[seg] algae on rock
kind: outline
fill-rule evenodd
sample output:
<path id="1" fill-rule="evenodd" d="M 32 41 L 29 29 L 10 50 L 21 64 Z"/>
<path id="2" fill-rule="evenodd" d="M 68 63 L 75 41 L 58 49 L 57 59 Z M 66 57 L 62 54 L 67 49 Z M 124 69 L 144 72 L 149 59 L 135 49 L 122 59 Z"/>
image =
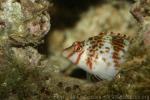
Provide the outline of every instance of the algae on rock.
<path id="1" fill-rule="evenodd" d="M 41 39 L 46 35 L 50 28 L 50 19 L 49 15 L 46 11 L 48 7 L 48 2 L 45 0 L 40 0 L 39 2 L 27 0 L 20 0 L 20 2 L 19 2 L 15 0 L 5 0 L 7 1 L 2 1 L 0 4 L 1 5 L 0 18 L 0 28 L 1 38 L 9 38 L 10 42 L 10 44 L 23 45 L 32 44 L 36 45 L 35 44 L 41 43 Z M 28 5 L 35 5 L 31 7 L 29 6 L 25 6 Z"/>
<path id="2" fill-rule="evenodd" d="M 1 35 L 0 39 L 4 40 L 8 38 L 8 34 L 9 36 L 12 32 L 13 34 L 13 31 L 20 31 L 22 30 L 18 27 L 20 27 L 20 23 L 22 23 L 23 19 L 23 13 L 22 15 L 21 5 L 17 2 L 13 2 L 13 0 L 6 0 L 5 2 L 3 1 L 0 2 L 0 6 L 1 4 L 0 9 L 1 7 L 0 14 L 0 37 Z"/>

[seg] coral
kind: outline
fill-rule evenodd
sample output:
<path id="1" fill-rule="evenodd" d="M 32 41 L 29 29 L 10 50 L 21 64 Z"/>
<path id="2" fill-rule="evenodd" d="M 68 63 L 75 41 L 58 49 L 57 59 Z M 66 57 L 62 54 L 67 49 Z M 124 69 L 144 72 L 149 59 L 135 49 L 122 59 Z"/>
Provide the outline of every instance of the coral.
<path id="1" fill-rule="evenodd" d="M 12 0 L 8 0 L 4 2 L 1 2 L 1 17 L 0 15 L 1 23 L 2 26 L 0 27 L 6 32 L 3 32 L 4 35 L 8 34 L 6 33 L 12 30 L 17 30 L 18 32 L 18 28 L 19 26 L 17 25 L 23 21 L 23 14 L 21 10 L 21 5 L 17 2 L 13 2 Z"/>
<path id="2" fill-rule="evenodd" d="M 0 23 L 1 23 L 0 32 L 2 36 L 1 37 L 2 39 L 6 39 L 9 38 L 9 40 L 10 44 L 21 45 L 33 44 L 36 45 L 40 42 L 41 44 L 41 40 L 46 34 L 49 31 L 50 27 L 50 22 L 49 24 L 50 19 L 49 15 L 46 11 L 46 10 L 48 7 L 48 2 L 44 1 L 46 0 L 35 1 L 25 0 L 27 1 L 21 0 L 19 2 L 15 0 L 7 0 L 4 2 L 3 0 L 1 3 Z"/>
<path id="3" fill-rule="evenodd" d="M 40 70 L 36 70 L 36 68 L 40 68 L 48 65 L 48 61 L 43 59 L 45 58 L 35 49 L 39 44 L 43 43 L 43 39 L 50 29 L 50 17 L 47 11 L 49 4 L 50 3 L 45 0 L 37 0 L 39 1 L 33 0 L 4 0 L 0 1 L 0 99 L 12 99 L 16 100 L 18 99 L 22 99 L 26 97 L 29 98 L 30 94 L 37 94 L 34 92 L 40 92 L 36 90 L 39 86 L 36 83 L 36 81 L 41 79 L 38 79 L 33 82 L 33 79 L 38 76 Z M 33 73 L 29 72 L 33 70 Z M 32 76 L 33 74 L 34 78 L 30 76 Z M 31 73 L 30 75 L 28 74 Z"/>
<path id="4" fill-rule="evenodd" d="M 10 53 L 11 51 L 11 54 L 16 61 L 22 63 L 22 62 L 28 65 L 28 67 L 32 67 L 30 68 L 37 66 L 38 68 L 41 58 L 42 60 L 42 55 L 39 54 L 36 49 L 33 48 L 29 46 L 29 47 L 22 48 L 18 48 L 12 47 Z"/>
<path id="5" fill-rule="evenodd" d="M 142 28 L 140 36 L 141 34 L 144 39 L 144 43 L 148 48 L 150 45 L 150 40 L 149 42 L 150 35 L 150 31 L 149 33 L 150 29 L 150 1 L 148 0 L 140 0 L 135 4 L 134 5 L 131 10 L 131 12 L 132 14 L 141 25 Z"/>

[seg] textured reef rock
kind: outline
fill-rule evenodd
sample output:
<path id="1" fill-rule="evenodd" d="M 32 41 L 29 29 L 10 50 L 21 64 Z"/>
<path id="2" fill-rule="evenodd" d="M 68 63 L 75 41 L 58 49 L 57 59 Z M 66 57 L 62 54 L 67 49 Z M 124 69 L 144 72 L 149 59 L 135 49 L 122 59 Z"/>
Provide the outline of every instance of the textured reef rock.
<path id="1" fill-rule="evenodd" d="M 32 68 L 36 66 L 38 67 L 41 59 L 42 57 L 42 55 L 41 55 L 37 52 L 38 51 L 33 48 L 29 46 L 30 47 L 21 48 L 17 48 L 13 47 L 11 50 L 12 53 L 11 53 L 13 57 L 14 55 L 14 59 L 19 62 L 22 62 L 28 65 L 28 67 Z"/>
<path id="2" fill-rule="evenodd" d="M 22 88 L 24 92 L 27 91 L 25 94 L 29 95 L 28 94 L 29 90 L 24 90 L 24 86 L 27 82 L 28 86 L 26 85 L 28 87 L 29 87 L 35 92 L 33 80 L 31 81 L 28 76 L 31 70 L 32 71 L 36 66 L 36 68 L 46 66 L 49 62 L 46 60 L 42 62 L 42 61 L 44 57 L 40 54 L 38 52 L 36 48 L 36 46 L 42 43 L 43 43 L 44 37 L 48 32 L 50 29 L 50 17 L 47 11 L 49 6 L 49 2 L 45 0 L 0 0 L 0 99 L 4 100 L 4 98 L 16 100 L 20 98 L 24 98 L 23 95 L 24 93 L 20 89 Z M 27 81 L 25 81 L 26 79 L 24 79 L 26 77 Z M 34 72 L 37 73 L 38 71 Z M 31 86 L 28 85 L 31 84 Z"/>
<path id="3" fill-rule="evenodd" d="M 49 15 L 46 11 L 49 3 L 47 1 L 43 0 L 37 1 L 39 2 L 32 0 L 22 0 L 18 1 L 14 0 L 6 0 L 0 2 L 1 7 L 0 14 L 0 32 L 2 36 L 0 37 L 3 39 L 9 38 L 10 42 L 10 44 L 23 45 L 34 44 L 38 44 L 47 33 L 49 31 L 50 27 L 50 19 Z"/>
<path id="4" fill-rule="evenodd" d="M 149 57 L 150 59 L 149 51 L 150 53 L 149 44 L 150 44 L 149 42 L 150 36 L 149 38 L 149 33 L 150 23 L 149 25 L 150 19 L 149 21 L 150 16 L 149 14 L 150 8 L 149 10 L 150 5 L 150 1 L 148 0 L 139 0 L 132 6 L 131 11 L 132 15 L 134 16 L 137 21 L 138 24 L 136 25 L 140 25 L 139 30 L 139 32 L 135 33 L 133 40 L 129 49 L 127 61 L 123 64 L 124 68 L 120 72 L 120 78 L 119 78 L 115 80 L 114 81 L 110 89 L 114 90 L 122 95 L 126 95 L 125 94 L 132 96 L 127 98 L 131 99 L 135 98 L 136 100 L 137 98 L 142 99 L 149 99 L 150 87 L 149 85 L 148 85 L 150 81 L 150 77 L 149 73 L 150 69 L 150 63 L 149 65 L 150 60 Z M 139 94 L 139 98 L 138 96 Z"/>
<path id="5" fill-rule="evenodd" d="M 148 0 L 140 0 L 132 7 L 131 12 L 132 14 L 141 25 L 142 29 L 140 36 L 141 35 L 142 35 L 144 39 L 144 43 L 146 46 L 150 46 L 150 1 Z"/>

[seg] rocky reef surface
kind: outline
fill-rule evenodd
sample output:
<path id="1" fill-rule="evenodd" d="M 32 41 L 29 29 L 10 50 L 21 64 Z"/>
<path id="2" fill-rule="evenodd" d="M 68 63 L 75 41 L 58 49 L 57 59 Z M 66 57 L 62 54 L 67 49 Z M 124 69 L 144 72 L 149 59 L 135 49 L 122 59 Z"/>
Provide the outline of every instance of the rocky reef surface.
<path id="1" fill-rule="evenodd" d="M 120 1 L 114 0 L 113 1 L 109 0 L 104 1 L 96 0 L 82 0 L 84 1 L 76 0 L 37 0 L 0 0 L 0 100 L 23 100 L 21 99 L 30 100 L 66 100 L 75 99 L 79 100 L 96 99 L 145 99 L 149 100 L 150 86 L 150 74 L 149 76 L 150 68 L 150 40 L 150 0 L 137 0 L 136 2 L 133 0 L 124 0 Z M 100 32 L 110 32 L 112 31 L 118 33 L 125 34 L 133 38 L 129 51 L 127 55 L 128 59 L 122 66 L 124 66 L 120 72 L 119 77 L 111 81 L 104 81 L 96 82 L 88 81 L 85 77 L 85 72 L 76 69 L 75 65 L 72 64 L 63 57 L 62 57 L 61 53 L 64 48 L 77 40 L 83 40 Z"/>

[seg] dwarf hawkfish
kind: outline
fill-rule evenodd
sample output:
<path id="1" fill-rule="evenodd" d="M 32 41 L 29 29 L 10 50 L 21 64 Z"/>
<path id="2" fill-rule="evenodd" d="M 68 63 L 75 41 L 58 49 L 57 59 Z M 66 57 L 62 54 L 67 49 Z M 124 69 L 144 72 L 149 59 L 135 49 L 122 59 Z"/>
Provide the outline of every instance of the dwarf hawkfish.
<path id="1" fill-rule="evenodd" d="M 117 34 L 112 32 L 108 33 L 101 33 L 96 36 L 91 37 L 86 40 L 82 41 L 78 41 L 74 42 L 71 46 L 63 50 L 63 56 L 70 60 L 73 63 L 87 72 L 91 74 L 92 74 L 98 78 L 108 80 L 112 80 L 117 74 L 122 66 L 120 66 L 124 61 L 125 63 L 125 53 L 127 52 L 129 45 L 129 40 L 126 35 L 122 35 L 118 33 Z"/>

